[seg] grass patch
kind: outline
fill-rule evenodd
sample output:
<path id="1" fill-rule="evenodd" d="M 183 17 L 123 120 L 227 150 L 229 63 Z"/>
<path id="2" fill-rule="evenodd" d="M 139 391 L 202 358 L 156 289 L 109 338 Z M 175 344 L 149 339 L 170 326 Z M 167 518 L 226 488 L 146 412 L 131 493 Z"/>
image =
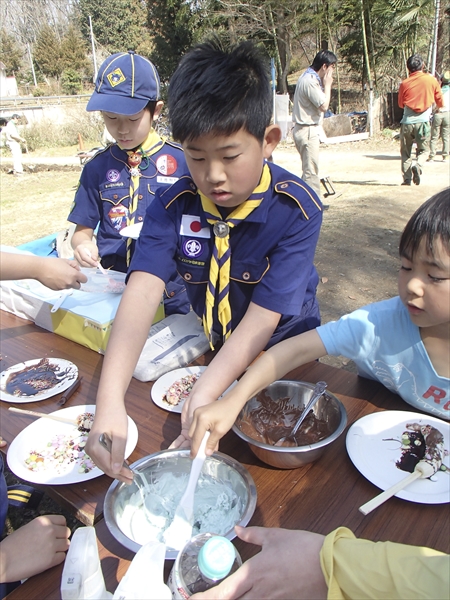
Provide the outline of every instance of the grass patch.
<path id="1" fill-rule="evenodd" d="M 67 225 L 67 219 L 73 200 L 80 173 L 78 169 L 70 171 L 45 171 L 37 173 L 26 173 L 19 179 L 3 172 L 0 173 L 0 208 L 1 244 L 15 246 L 38 239 L 47 235 L 63 230 Z"/>

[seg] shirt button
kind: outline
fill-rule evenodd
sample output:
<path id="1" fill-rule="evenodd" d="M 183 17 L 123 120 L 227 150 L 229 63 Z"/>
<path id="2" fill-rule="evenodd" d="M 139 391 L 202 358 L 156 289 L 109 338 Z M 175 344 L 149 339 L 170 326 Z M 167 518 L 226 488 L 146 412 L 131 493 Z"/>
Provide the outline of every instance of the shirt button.
<path id="1" fill-rule="evenodd" d="M 139 194 L 138 198 L 141 199 L 143 198 L 143 195 L 141 194 Z"/>
<path id="2" fill-rule="evenodd" d="M 118 195 L 116 194 L 112 197 L 115 199 L 119 198 L 118 197 Z"/>
<path id="3" fill-rule="evenodd" d="M 169 297 L 172 298 L 175 294 L 175 293 L 173 290 L 171 293 L 170 291 Z"/>
<path id="4" fill-rule="evenodd" d="M 282 189 L 288 188 L 288 184 L 287 183 L 283 183 L 282 185 L 281 183 L 279 187 Z"/>
<path id="5" fill-rule="evenodd" d="M 190 281 L 192 278 L 192 274 L 188 273 L 185 273 L 184 278 L 186 281 Z"/>
<path id="6" fill-rule="evenodd" d="M 139 216 L 138 219 L 138 221 L 143 221 L 143 217 L 141 216 Z"/>
<path id="7" fill-rule="evenodd" d="M 244 272 L 242 276 L 245 281 L 248 281 L 250 278 L 250 273 L 248 272 Z"/>

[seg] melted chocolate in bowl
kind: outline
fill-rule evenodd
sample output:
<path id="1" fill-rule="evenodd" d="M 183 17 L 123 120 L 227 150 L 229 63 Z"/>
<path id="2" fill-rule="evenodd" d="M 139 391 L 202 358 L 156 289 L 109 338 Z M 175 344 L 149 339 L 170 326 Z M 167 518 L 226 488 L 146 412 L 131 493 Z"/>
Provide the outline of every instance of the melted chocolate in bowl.
<path id="1" fill-rule="evenodd" d="M 303 412 L 303 408 L 297 407 L 291 404 L 291 398 L 286 397 L 275 400 L 268 395 L 265 389 L 256 396 L 257 403 L 256 407 L 246 412 L 239 424 L 239 429 L 249 437 L 265 444 L 274 445 L 277 440 L 290 435 L 296 423 Z M 318 417 L 311 410 L 295 435 L 295 441 L 291 438 L 285 440 L 279 446 L 290 447 L 304 446 L 313 444 L 328 437 L 334 430 L 329 421 Z"/>
<path id="2" fill-rule="evenodd" d="M 59 366 L 50 363 L 49 359 L 44 358 L 37 364 L 25 367 L 24 369 L 11 374 L 6 383 L 5 390 L 8 394 L 16 396 L 32 396 L 51 388 L 58 384 L 62 378 L 66 376 L 66 371 L 59 373 Z"/>

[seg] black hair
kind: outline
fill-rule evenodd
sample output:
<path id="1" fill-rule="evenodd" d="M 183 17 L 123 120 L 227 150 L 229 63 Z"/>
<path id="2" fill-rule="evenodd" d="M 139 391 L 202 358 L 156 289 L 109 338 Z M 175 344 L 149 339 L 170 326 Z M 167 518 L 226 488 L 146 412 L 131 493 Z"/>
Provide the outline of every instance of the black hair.
<path id="1" fill-rule="evenodd" d="M 421 70 L 424 64 L 422 57 L 418 54 L 414 54 L 407 59 L 407 68 L 410 73 L 416 72 Z"/>
<path id="2" fill-rule="evenodd" d="M 266 129 L 270 124 L 273 107 L 273 101 L 270 83 L 268 63 L 259 50 L 252 42 L 246 41 L 226 50 L 218 39 L 211 39 L 195 47 L 182 58 L 169 83 L 168 100 L 168 110 L 174 139 L 183 142 L 211 133 L 219 135 L 230 135 L 243 128 L 262 143 Z"/>
<path id="3" fill-rule="evenodd" d="M 318 72 L 323 65 L 328 66 L 336 63 L 337 59 L 336 55 L 330 51 L 319 51 L 316 55 L 310 67 L 317 72 Z"/>
<path id="4" fill-rule="evenodd" d="M 436 239 L 440 239 L 450 256 L 450 186 L 442 191 L 433 196 L 418 208 L 409 220 L 400 238 L 399 251 L 400 256 L 404 256 L 411 260 L 417 251 L 423 239 L 425 239 L 427 252 L 433 257 Z"/>
<path id="5" fill-rule="evenodd" d="M 154 114 L 157 102 L 158 101 L 149 101 L 145 107 L 144 106 L 144 110 L 148 110 L 150 112 L 152 120 L 154 115 Z"/>

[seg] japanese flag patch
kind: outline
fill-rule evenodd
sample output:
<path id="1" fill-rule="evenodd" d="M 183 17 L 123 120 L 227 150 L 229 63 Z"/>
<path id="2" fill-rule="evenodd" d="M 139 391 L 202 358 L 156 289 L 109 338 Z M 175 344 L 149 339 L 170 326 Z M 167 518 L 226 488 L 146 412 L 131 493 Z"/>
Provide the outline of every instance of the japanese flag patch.
<path id="1" fill-rule="evenodd" d="M 182 219 L 180 227 L 180 235 L 201 238 L 210 238 L 211 236 L 210 227 L 202 227 L 200 219 L 198 216 L 182 215 Z"/>

